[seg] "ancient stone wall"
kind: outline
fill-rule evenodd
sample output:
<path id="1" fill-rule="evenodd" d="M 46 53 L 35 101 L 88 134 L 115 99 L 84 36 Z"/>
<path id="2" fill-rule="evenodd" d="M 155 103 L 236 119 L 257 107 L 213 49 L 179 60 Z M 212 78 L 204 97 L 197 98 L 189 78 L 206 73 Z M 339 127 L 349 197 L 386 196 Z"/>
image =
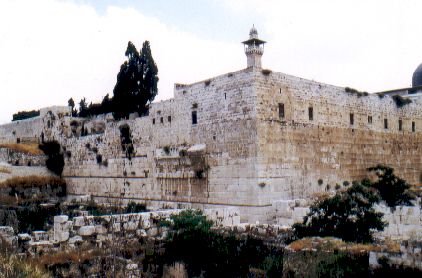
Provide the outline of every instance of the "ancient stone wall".
<path id="1" fill-rule="evenodd" d="M 422 168 L 422 99 L 413 99 L 413 103 L 398 107 L 390 96 L 371 95 L 348 92 L 343 88 L 332 86 L 279 73 L 264 74 L 256 70 L 255 75 L 257 95 L 258 138 L 258 160 L 257 171 L 260 178 L 254 186 L 264 185 L 260 197 L 269 201 L 279 199 L 307 198 L 318 192 L 329 191 L 336 187 L 343 187 L 343 181 L 359 180 L 368 176 L 367 168 L 379 164 L 385 164 L 396 169 L 396 173 L 411 183 L 420 183 Z M 412 132 L 412 121 L 415 128 Z"/>
<path id="2" fill-rule="evenodd" d="M 59 141 L 62 145 L 66 163 L 63 174 L 67 181 L 70 195 L 89 195 L 103 199 L 133 199 L 144 202 L 155 208 L 169 204 L 205 208 L 232 205 L 238 206 L 244 221 L 257 221 L 274 222 L 276 218 L 275 208 L 277 200 L 307 199 L 315 194 L 343 186 L 343 181 L 357 180 L 368 176 L 366 168 L 381 163 L 394 167 L 398 175 L 413 183 L 420 182 L 422 167 L 421 145 L 422 141 L 422 99 L 414 98 L 412 103 L 398 107 L 390 96 L 369 95 L 348 91 L 342 88 L 255 68 L 250 68 L 188 85 L 175 84 L 175 98 L 151 104 L 148 116 L 115 122 L 111 114 L 85 119 L 68 117 L 66 108 L 45 109 L 40 117 L 0 126 L 0 142 L 12 142 L 24 137 Z"/>

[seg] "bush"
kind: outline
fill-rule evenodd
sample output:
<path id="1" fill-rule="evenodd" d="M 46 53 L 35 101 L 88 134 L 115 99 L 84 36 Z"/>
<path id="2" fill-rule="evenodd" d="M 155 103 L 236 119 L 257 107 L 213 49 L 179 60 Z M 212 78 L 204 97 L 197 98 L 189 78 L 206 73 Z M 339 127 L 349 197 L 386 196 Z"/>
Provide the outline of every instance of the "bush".
<path id="1" fill-rule="evenodd" d="M 40 111 L 38 110 L 34 110 L 30 111 L 21 111 L 15 114 L 13 114 L 13 118 L 12 121 L 22 120 L 31 118 L 36 117 L 40 115 Z"/>
<path id="2" fill-rule="evenodd" d="M 147 211 L 146 206 L 143 204 L 141 204 L 133 202 L 129 202 L 126 208 L 126 213 L 136 213 L 143 212 Z"/>
<path id="3" fill-rule="evenodd" d="M 54 173 L 59 176 L 62 174 L 64 166 L 64 157 L 62 151 L 61 153 L 61 148 L 60 144 L 56 141 L 50 141 L 39 145 L 39 147 L 44 153 L 44 154 L 48 156 L 46 163 L 47 168 Z"/>
<path id="4" fill-rule="evenodd" d="M 412 100 L 408 98 L 405 98 L 399 95 L 395 95 L 393 96 L 392 97 L 392 98 L 398 108 L 400 108 L 408 104 L 412 103 Z"/>
<path id="5" fill-rule="evenodd" d="M 375 172 L 379 180 L 374 183 L 370 185 L 378 190 L 382 199 L 386 202 L 388 206 L 393 207 L 400 205 L 406 205 L 413 206 L 411 201 L 415 199 L 415 196 L 409 191 L 410 185 L 404 180 L 394 175 L 394 169 L 384 165 L 378 165 L 374 167 L 368 168 L 368 171 Z"/>
<path id="6" fill-rule="evenodd" d="M 345 87 L 345 92 L 353 94 L 356 94 L 358 97 L 367 96 L 369 95 L 368 92 L 362 92 L 355 89 L 349 87 Z"/>
<path id="7" fill-rule="evenodd" d="M 262 71 L 261 71 L 263 75 L 265 75 L 266 76 L 271 74 L 273 72 L 271 70 L 267 69 L 262 69 Z"/>
<path id="8" fill-rule="evenodd" d="M 282 271 L 282 251 L 265 246 L 261 240 L 249 238 L 240 239 L 231 234 L 225 235 L 219 233 L 211 229 L 213 222 L 209 220 L 199 211 L 187 210 L 171 217 L 171 231 L 168 237 L 169 242 L 166 247 L 165 260 L 167 264 L 171 264 L 175 262 L 183 262 L 186 264 L 189 277 L 199 277 L 202 272 L 202 277 L 219 277 L 223 272 L 225 277 L 247 277 L 251 267 L 258 267 L 274 277 L 281 277 Z"/>
<path id="9" fill-rule="evenodd" d="M 373 242 L 372 234 L 374 230 L 383 231 L 385 224 L 382 220 L 383 213 L 376 213 L 372 205 L 380 201 L 380 197 L 374 189 L 368 186 L 367 181 L 361 183 L 356 183 L 345 192 L 339 192 L 333 197 L 319 201 L 310 207 L 310 211 L 304 218 L 303 223 L 297 223 L 293 225 L 294 239 L 312 236 L 332 236 L 340 238 L 346 241 L 361 242 Z"/>

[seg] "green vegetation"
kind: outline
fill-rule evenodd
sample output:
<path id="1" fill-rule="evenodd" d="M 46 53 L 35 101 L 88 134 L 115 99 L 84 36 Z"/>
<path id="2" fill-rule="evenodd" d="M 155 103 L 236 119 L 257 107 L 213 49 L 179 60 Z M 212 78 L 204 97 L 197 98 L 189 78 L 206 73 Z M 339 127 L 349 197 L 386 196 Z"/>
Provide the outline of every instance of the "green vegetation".
<path id="1" fill-rule="evenodd" d="M 294 238 L 300 238 L 312 236 L 332 236 L 340 238 L 346 241 L 361 242 L 373 242 L 372 234 L 374 230 L 382 231 L 386 224 L 382 220 L 383 213 L 376 213 L 372 205 L 379 202 L 380 198 L 377 192 L 369 186 L 368 181 L 363 181 L 360 183 L 355 183 L 344 192 L 339 192 L 333 197 L 319 201 L 310 207 L 310 211 L 304 219 L 303 223 L 297 223 L 293 225 L 294 234 Z"/>
<path id="2" fill-rule="evenodd" d="M 12 121 L 22 120 L 31 118 L 36 117 L 40 115 L 40 111 L 38 110 L 34 110 L 30 111 L 21 111 L 13 115 Z"/>
<path id="3" fill-rule="evenodd" d="M 356 94 L 358 97 L 367 96 L 369 95 L 368 92 L 362 92 L 355 89 L 349 87 L 345 87 L 345 92 L 353 94 Z"/>
<path id="4" fill-rule="evenodd" d="M 136 112 L 140 115 L 146 115 L 148 112 L 148 106 L 154 99 L 158 92 L 157 83 L 158 85 L 158 68 L 153 59 L 149 41 L 144 42 L 141 51 L 138 51 L 133 43 L 129 41 L 125 54 L 127 60 L 121 65 L 120 70 L 117 76 L 117 81 L 113 91 L 113 96 L 111 99 L 108 93 L 103 99 L 101 103 L 91 103 L 88 105 L 86 98 L 82 98 L 79 104 L 79 113 L 76 113 L 75 104 L 72 98 L 68 100 L 68 105 L 72 107 L 72 115 L 82 117 L 93 116 L 112 112 L 116 119 L 128 118 L 129 114 Z"/>
<path id="5" fill-rule="evenodd" d="M 404 180 L 394 175 L 394 169 L 384 165 L 379 165 L 369 168 L 368 170 L 375 173 L 379 179 L 374 183 L 369 184 L 379 191 L 381 198 L 386 202 L 388 206 L 393 207 L 400 205 L 414 206 L 411 201 L 415 199 L 415 196 L 409 191 L 410 185 Z"/>
<path id="6" fill-rule="evenodd" d="M 46 163 L 47 168 L 54 173 L 59 176 L 62 174 L 64 166 L 64 156 L 61 150 L 61 148 L 60 144 L 56 141 L 51 141 L 49 142 L 43 142 L 45 143 L 39 145 L 39 147 L 44 153 L 44 154 L 48 156 Z"/>
<path id="7" fill-rule="evenodd" d="M 408 104 L 412 103 L 412 100 L 408 98 L 403 97 L 399 95 L 393 95 L 392 98 L 394 101 L 397 107 L 400 108 Z"/>
<path id="8" fill-rule="evenodd" d="M 223 272 L 226 277 L 246 277 L 249 272 L 250 268 L 256 268 L 263 269 L 265 273 L 271 277 L 280 277 L 282 273 L 282 250 L 267 246 L 260 240 L 254 239 L 250 237 L 244 238 L 239 238 L 232 234 L 226 235 L 221 234 L 211 229 L 213 222 L 209 220 L 199 211 L 188 210 L 183 212 L 179 215 L 172 216 L 172 222 L 163 224 L 170 225 L 172 229 L 169 235 L 165 255 L 165 261 L 169 264 L 176 262 L 184 262 L 187 267 L 189 277 L 199 277 L 202 272 L 203 277 L 219 277 Z"/>

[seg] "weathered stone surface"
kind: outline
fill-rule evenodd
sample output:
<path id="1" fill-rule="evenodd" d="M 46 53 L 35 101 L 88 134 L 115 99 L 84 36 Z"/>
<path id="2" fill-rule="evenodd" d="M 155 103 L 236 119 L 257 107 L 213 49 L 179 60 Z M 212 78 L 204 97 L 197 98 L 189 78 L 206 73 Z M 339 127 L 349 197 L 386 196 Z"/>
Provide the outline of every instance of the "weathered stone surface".
<path id="1" fill-rule="evenodd" d="M 95 226 L 83 226 L 81 227 L 80 227 L 78 232 L 80 236 L 90 236 L 94 234 L 95 234 L 96 230 Z"/>

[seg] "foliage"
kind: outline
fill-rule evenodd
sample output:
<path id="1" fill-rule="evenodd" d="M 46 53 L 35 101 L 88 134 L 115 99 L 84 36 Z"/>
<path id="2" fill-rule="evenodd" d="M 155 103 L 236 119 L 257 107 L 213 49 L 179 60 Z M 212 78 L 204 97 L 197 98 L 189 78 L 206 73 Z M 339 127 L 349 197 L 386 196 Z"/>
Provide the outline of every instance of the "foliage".
<path id="1" fill-rule="evenodd" d="M 120 133 L 121 143 L 122 151 L 125 152 L 125 156 L 130 159 L 131 159 L 133 154 L 134 154 L 134 150 L 130 128 L 127 124 L 125 124 L 119 127 Z"/>
<path id="2" fill-rule="evenodd" d="M 345 87 L 345 92 L 353 94 L 356 94 L 358 97 L 367 96 L 369 95 L 368 92 L 362 92 L 355 89 L 349 87 Z"/>
<path id="3" fill-rule="evenodd" d="M 311 236 L 332 236 L 340 238 L 346 241 L 363 242 L 370 242 L 373 240 L 372 235 L 374 230 L 382 230 L 386 224 L 382 221 L 383 214 L 374 211 L 373 204 L 380 202 L 380 197 L 374 189 L 368 186 L 368 181 L 363 181 L 360 183 L 355 183 L 344 192 L 339 192 L 333 197 L 319 201 L 310 207 L 310 211 L 304 218 L 303 223 L 297 223 L 293 225 L 294 238 L 301 238 Z"/>
<path id="4" fill-rule="evenodd" d="M 147 211 L 146 206 L 143 204 L 141 204 L 133 202 L 129 202 L 125 210 L 127 214 L 128 213 L 136 213 L 143 212 Z"/>
<path id="5" fill-rule="evenodd" d="M 336 254 L 332 254 L 330 260 L 321 260 L 316 267 L 316 273 L 317 277 L 363 277 L 367 276 L 368 270 L 368 257 L 364 256 L 353 255 L 346 253 L 341 252 Z"/>
<path id="6" fill-rule="evenodd" d="M 412 103 L 412 100 L 408 98 L 403 97 L 399 95 L 393 95 L 392 98 L 394 101 L 397 107 L 400 108 L 408 104 Z"/>
<path id="7" fill-rule="evenodd" d="M 390 277 L 400 277 L 413 278 L 422 277 L 422 270 L 421 270 L 417 268 L 413 268 L 408 266 L 391 264 L 387 258 L 382 259 L 382 258 L 378 260 L 380 267 L 376 268 L 372 270 L 371 277 L 377 278 Z"/>
<path id="8" fill-rule="evenodd" d="M 54 173 L 59 176 L 62 174 L 64 166 L 64 156 L 62 152 L 61 153 L 61 148 L 60 144 L 56 141 L 52 141 L 48 142 L 44 142 L 44 143 L 39 145 L 39 147 L 44 153 L 44 154 L 48 156 L 46 163 L 47 168 Z"/>
<path id="9" fill-rule="evenodd" d="M 274 277 L 280 277 L 282 270 L 282 251 L 265 246 L 261 240 L 254 239 L 249 237 L 245 238 L 237 238 L 233 234 L 225 235 L 219 233 L 211 229 L 213 222 L 209 220 L 199 211 L 187 210 L 171 217 L 172 221 L 172 232 L 169 233 L 168 242 L 166 248 L 165 261 L 169 264 L 182 261 L 187 265 L 189 277 L 198 277 L 202 272 L 203 277 L 219 277 L 223 272 L 226 277 L 246 277 L 251 266 L 263 268 L 269 273 L 276 274 Z"/>
<path id="10" fill-rule="evenodd" d="M 261 71 L 263 75 L 267 75 L 266 76 L 271 74 L 273 72 L 269 69 L 262 69 L 262 71 Z"/>
<path id="11" fill-rule="evenodd" d="M 68 106 L 72 107 L 71 108 L 71 114 L 73 117 L 77 116 L 77 110 L 75 108 L 75 103 L 73 99 L 74 98 L 70 98 L 68 101 Z"/>
<path id="12" fill-rule="evenodd" d="M 141 52 L 138 52 L 134 44 L 129 41 L 125 55 L 127 59 L 121 66 L 120 71 L 117 76 L 117 82 L 113 91 L 113 103 L 114 107 L 113 111 L 116 119 L 127 118 L 130 113 L 137 112 L 141 115 L 148 113 L 148 104 L 152 102 L 157 94 L 158 73 L 158 69 L 152 56 L 149 41 L 144 41 Z"/>
<path id="13" fill-rule="evenodd" d="M 30 111 L 21 111 L 13 115 L 12 121 L 22 120 L 31 118 L 36 117 L 40 115 L 40 111 L 38 110 L 34 110 Z"/>
<path id="14" fill-rule="evenodd" d="M 406 205 L 413 206 L 411 201 L 415 199 L 415 196 L 409 191 L 410 185 L 404 180 L 394 175 L 394 169 L 384 165 L 379 165 L 369 168 L 368 170 L 375 173 L 379 179 L 374 183 L 370 185 L 375 188 L 379 191 L 379 192 L 382 199 L 386 202 L 388 206 L 393 207 L 400 205 Z"/>

